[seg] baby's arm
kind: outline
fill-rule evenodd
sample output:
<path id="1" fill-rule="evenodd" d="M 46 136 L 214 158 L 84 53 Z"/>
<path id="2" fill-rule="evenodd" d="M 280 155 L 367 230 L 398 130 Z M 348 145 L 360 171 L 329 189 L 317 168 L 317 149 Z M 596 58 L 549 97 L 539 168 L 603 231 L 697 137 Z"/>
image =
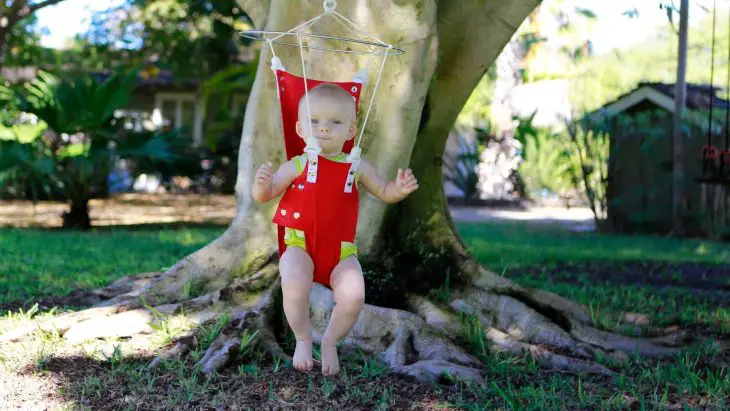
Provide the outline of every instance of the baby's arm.
<path id="1" fill-rule="evenodd" d="M 268 201 L 280 195 L 291 182 L 298 176 L 298 171 L 295 162 L 290 160 L 285 163 L 272 175 L 273 168 L 270 162 L 261 166 L 256 173 L 252 190 L 253 198 L 257 201 L 263 203 Z"/>
<path id="2" fill-rule="evenodd" d="M 363 159 L 360 165 L 360 180 L 367 191 L 377 198 L 386 203 L 395 203 L 402 200 L 418 188 L 417 180 L 410 169 L 402 170 L 398 168 L 398 174 L 395 180 L 390 181 L 380 175 L 374 167 L 368 162 Z"/>

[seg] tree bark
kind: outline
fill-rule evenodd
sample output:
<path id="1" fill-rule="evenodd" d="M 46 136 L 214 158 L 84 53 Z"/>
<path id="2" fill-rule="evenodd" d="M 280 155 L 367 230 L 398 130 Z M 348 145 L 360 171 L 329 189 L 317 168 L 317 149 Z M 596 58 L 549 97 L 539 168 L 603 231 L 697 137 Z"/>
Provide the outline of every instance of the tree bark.
<path id="1" fill-rule="evenodd" d="M 89 198 L 84 198 L 82 199 L 75 199 L 71 202 L 69 211 L 63 213 L 63 228 L 73 228 L 86 230 L 92 227 L 89 212 Z"/>
<path id="2" fill-rule="evenodd" d="M 680 7 L 680 22 L 678 42 L 677 80 L 675 94 L 675 110 L 673 117 L 672 162 L 673 166 L 672 185 L 672 211 L 673 231 L 678 235 L 683 235 L 685 230 L 684 224 L 685 212 L 685 172 L 683 146 L 683 133 L 681 129 L 681 123 L 686 101 L 686 74 L 688 34 L 689 0 L 682 0 Z"/>
<path id="3" fill-rule="evenodd" d="M 460 345 L 466 335 L 460 318 L 466 318 L 481 331 L 476 335 L 493 349 L 532 357 L 548 368 L 608 374 L 612 371 L 594 361 L 598 357 L 620 359 L 624 350 L 652 356 L 672 354 L 682 334 L 648 340 L 619 336 L 595 329 L 586 308 L 545 291 L 526 289 L 479 266 L 468 253 L 457 233 L 447 208 L 443 190 L 441 162 L 447 136 L 464 102 L 522 21 L 537 6 L 538 0 L 462 0 L 455 2 L 428 0 L 340 0 L 338 10 L 377 37 L 406 49 L 406 54 L 388 59 L 364 138 L 364 155 L 383 174 L 392 178 L 397 168 L 412 167 L 421 187 L 402 203 L 389 207 L 362 193 L 357 239 L 366 273 L 367 304 L 344 344 L 358 347 L 381 357 L 396 371 L 423 379 L 434 379 L 444 372 L 469 378 L 480 378 L 482 363 Z M 268 47 L 262 48 L 258 71 L 246 111 L 239 154 L 236 193 L 239 211 L 227 230 L 214 242 L 185 258 L 166 272 L 126 277 L 87 296 L 95 307 L 1 335 L 0 342 L 20 341 L 38 329 L 55 329 L 71 342 L 96 337 L 129 337 L 153 332 L 149 324 L 156 317 L 184 314 L 194 327 L 165 350 L 159 358 L 181 355 L 196 344 L 197 327 L 226 313 L 232 318 L 198 364 L 207 373 L 229 362 L 244 330 L 258 329 L 258 343 L 274 355 L 286 358 L 274 332 L 281 308 L 275 232 L 271 219 L 276 201 L 261 206 L 252 199 L 251 186 L 255 171 L 264 161 L 284 162 L 285 158 L 280 116 Z M 260 29 L 283 31 L 322 11 L 320 2 L 238 0 Z M 329 56 L 311 49 L 305 52 L 310 77 L 335 81 L 348 80 L 367 60 L 354 54 Z M 319 342 L 334 304 L 330 290 L 315 283 L 310 301 L 314 339 Z M 300 74 L 298 49 L 283 47 L 276 51 L 291 73 Z M 340 33 L 341 26 L 326 20 L 315 29 L 327 33 Z M 362 101 L 369 101 L 372 86 L 366 88 Z M 434 288 L 442 291 L 433 299 Z"/>

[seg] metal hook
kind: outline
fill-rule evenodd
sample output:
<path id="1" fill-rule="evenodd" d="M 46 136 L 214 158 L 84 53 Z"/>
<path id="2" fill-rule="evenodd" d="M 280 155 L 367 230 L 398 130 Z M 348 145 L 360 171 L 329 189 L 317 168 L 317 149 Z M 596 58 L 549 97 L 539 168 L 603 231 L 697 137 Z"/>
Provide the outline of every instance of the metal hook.
<path id="1" fill-rule="evenodd" d="M 336 0 L 324 0 L 323 5 L 324 8 L 326 13 L 330 13 L 334 12 L 337 6 L 337 4 Z"/>

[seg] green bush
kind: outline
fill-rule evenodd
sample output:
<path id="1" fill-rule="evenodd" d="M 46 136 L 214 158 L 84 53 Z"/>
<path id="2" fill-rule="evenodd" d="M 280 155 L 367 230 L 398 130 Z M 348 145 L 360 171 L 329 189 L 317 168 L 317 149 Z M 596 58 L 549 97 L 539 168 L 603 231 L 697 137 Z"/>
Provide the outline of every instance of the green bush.
<path id="1" fill-rule="evenodd" d="M 449 182 L 462 191 L 464 200 L 469 202 L 478 192 L 478 184 L 479 180 L 478 167 L 481 160 L 481 155 L 485 148 L 487 142 L 491 137 L 490 128 L 484 129 L 476 129 L 476 138 L 471 142 L 461 134 L 458 134 L 458 148 L 456 152 L 448 152 L 444 154 L 443 159 L 444 180 Z"/>
<path id="2" fill-rule="evenodd" d="M 531 126 L 534 116 L 526 119 L 520 119 L 520 123 L 516 130 L 516 137 L 523 145 L 523 161 L 519 167 L 519 173 L 525 183 L 528 194 L 535 195 L 546 190 L 566 200 L 577 199 L 591 208 L 597 221 L 606 218 L 606 193 L 608 174 L 609 137 L 606 131 L 598 127 L 574 121 L 566 121 L 565 129 L 560 133 Z"/>
<path id="3" fill-rule="evenodd" d="M 99 191 L 105 189 L 107 177 L 115 161 L 122 158 L 169 161 L 175 158 L 170 143 L 174 140 L 169 133 L 157 134 L 132 133 L 124 128 L 125 120 L 116 114 L 130 102 L 137 78 L 137 70 L 112 75 L 103 81 L 87 75 L 62 78 L 41 71 L 35 80 L 27 84 L 15 87 L 0 85 L 0 101 L 6 113 L 22 113 L 35 116 L 47 126 L 42 136 L 25 143 L 18 140 L 5 140 L 0 147 L 0 192 L 13 192 L 29 186 L 34 200 L 38 193 L 54 194 L 69 203 L 70 211 L 64 214 L 64 227 L 89 228 L 88 201 Z M 20 122 L 20 115 L 5 116 L 5 127 L 12 127 Z"/>

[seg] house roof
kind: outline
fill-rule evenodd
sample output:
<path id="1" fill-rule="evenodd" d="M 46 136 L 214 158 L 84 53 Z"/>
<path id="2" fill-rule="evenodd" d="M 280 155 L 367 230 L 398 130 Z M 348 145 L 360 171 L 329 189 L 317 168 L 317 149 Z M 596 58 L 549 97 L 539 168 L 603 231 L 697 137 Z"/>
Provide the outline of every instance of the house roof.
<path id="1" fill-rule="evenodd" d="M 154 68 L 151 70 L 141 70 L 137 84 L 137 89 L 162 89 L 166 90 L 175 89 L 195 89 L 200 85 L 200 80 L 192 78 L 180 79 L 176 79 L 171 71 Z M 100 82 L 105 80 L 114 73 L 108 72 L 98 72 L 92 74 Z"/>
<path id="2" fill-rule="evenodd" d="M 619 97 L 615 100 L 606 104 L 598 110 L 610 116 L 624 111 L 644 101 L 649 101 L 671 113 L 675 111 L 675 102 L 674 102 L 676 86 L 674 83 L 642 82 L 633 90 Z M 688 84 L 686 95 L 686 107 L 691 110 L 696 111 L 708 111 L 711 105 L 717 109 L 726 109 L 730 108 L 730 101 L 718 97 L 717 92 L 721 89 L 718 87 L 712 87 L 708 85 L 692 84 Z"/>
<path id="3" fill-rule="evenodd" d="M 199 79 L 176 79 L 170 70 L 157 69 L 155 70 L 144 70 L 140 72 L 137 88 L 163 88 L 167 89 L 176 88 L 197 88 L 200 83 Z M 29 67 L 3 67 L 0 71 L 0 76 L 12 83 L 28 81 L 35 79 L 40 69 L 37 67 L 27 66 Z M 113 74 L 110 72 L 91 72 L 89 74 L 102 82 Z"/>

